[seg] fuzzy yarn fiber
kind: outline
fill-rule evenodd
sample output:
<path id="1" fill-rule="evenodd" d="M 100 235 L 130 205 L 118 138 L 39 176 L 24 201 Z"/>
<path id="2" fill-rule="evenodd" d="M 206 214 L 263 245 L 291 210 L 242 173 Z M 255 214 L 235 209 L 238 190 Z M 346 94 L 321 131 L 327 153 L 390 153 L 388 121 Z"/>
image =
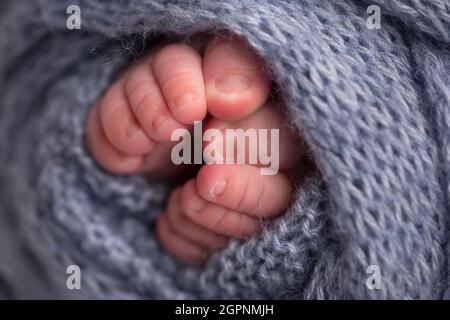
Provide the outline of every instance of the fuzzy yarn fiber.
<path id="1" fill-rule="evenodd" d="M 21 298 L 79 297 L 86 298 L 288 298 L 311 299 L 395 298 L 450 298 L 449 270 L 450 191 L 450 3 L 446 0 L 331 0 L 263 1 L 65 0 L 14 1 L 2 0 L 0 4 L 0 297 Z M 264 58 L 283 99 L 290 123 L 307 141 L 320 173 L 298 192 L 294 202 L 283 217 L 268 224 L 262 233 L 244 242 L 233 242 L 201 268 L 188 267 L 177 262 L 161 249 L 155 237 L 154 222 L 170 191 L 168 185 L 152 183 L 139 176 L 121 177 L 108 174 L 97 167 L 84 146 L 84 123 L 90 107 L 129 61 L 139 57 L 158 35 L 185 38 L 199 32 L 214 32 L 225 29 L 244 37 Z M 72 264 L 80 266 L 82 273 L 82 290 L 73 292 L 66 289 L 66 267 Z M 75 3 L 81 8 L 81 30 L 68 30 L 66 8 Z M 381 10 L 381 30 L 366 28 L 367 6 L 377 4 Z M 370 265 L 378 265 L 381 275 L 380 289 L 370 290 L 366 285 Z"/>

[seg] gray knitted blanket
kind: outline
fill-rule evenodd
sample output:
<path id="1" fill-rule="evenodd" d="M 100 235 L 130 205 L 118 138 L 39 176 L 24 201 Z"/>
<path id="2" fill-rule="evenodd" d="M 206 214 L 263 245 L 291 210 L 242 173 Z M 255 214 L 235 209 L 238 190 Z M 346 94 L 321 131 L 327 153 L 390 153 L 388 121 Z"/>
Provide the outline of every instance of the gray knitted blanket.
<path id="1" fill-rule="evenodd" d="M 92 298 L 283 298 L 320 299 L 358 298 L 450 298 L 450 242 L 450 5 L 448 0 L 330 0 L 264 1 L 64 0 L 17 1 L 1 0 L 0 5 L 0 297 L 19 298 L 77 297 Z M 185 38 L 199 32 L 215 32 L 224 28 L 245 37 L 265 60 L 284 102 L 291 124 L 307 140 L 320 174 L 297 192 L 295 201 L 284 216 L 268 224 L 262 233 L 244 242 L 233 242 L 224 250 L 214 255 L 206 266 L 197 269 L 180 264 L 163 251 L 155 238 L 154 223 L 170 189 L 169 185 L 152 183 L 139 176 L 119 177 L 104 172 L 94 163 L 84 145 L 84 121 L 91 105 L 129 62 L 137 58 L 160 36 Z M 81 272 L 81 290 L 67 290 L 66 284 L 68 265 L 79 265 Z M 81 10 L 81 30 L 68 30 L 66 8 L 77 3 Z M 367 6 L 377 4 L 381 11 L 380 29 L 367 28 Z M 377 285 L 369 286 L 374 269 L 380 277 Z"/>

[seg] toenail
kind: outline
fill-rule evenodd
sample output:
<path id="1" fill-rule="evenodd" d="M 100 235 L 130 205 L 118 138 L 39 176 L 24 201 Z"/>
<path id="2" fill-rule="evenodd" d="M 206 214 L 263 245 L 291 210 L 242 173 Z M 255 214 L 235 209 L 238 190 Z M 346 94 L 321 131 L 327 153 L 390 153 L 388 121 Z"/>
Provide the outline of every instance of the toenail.
<path id="1" fill-rule="evenodd" d="M 175 105 L 177 108 L 181 108 L 187 106 L 194 98 L 194 94 L 191 92 L 186 92 L 182 94 L 175 99 Z"/>
<path id="2" fill-rule="evenodd" d="M 162 127 L 167 120 L 168 120 L 167 116 L 160 114 L 159 114 L 155 116 L 152 121 L 152 125 L 154 130 L 155 131 Z"/>
<path id="3" fill-rule="evenodd" d="M 226 188 L 226 181 L 223 179 L 220 180 L 214 183 L 210 189 L 209 193 L 210 197 L 214 199 L 222 194 L 223 194 Z"/>
<path id="4" fill-rule="evenodd" d="M 231 94 L 240 93 L 246 91 L 250 86 L 252 82 L 250 78 L 244 75 L 238 74 L 227 74 L 220 77 L 215 81 L 215 86 L 218 91 L 225 94 Z"/>

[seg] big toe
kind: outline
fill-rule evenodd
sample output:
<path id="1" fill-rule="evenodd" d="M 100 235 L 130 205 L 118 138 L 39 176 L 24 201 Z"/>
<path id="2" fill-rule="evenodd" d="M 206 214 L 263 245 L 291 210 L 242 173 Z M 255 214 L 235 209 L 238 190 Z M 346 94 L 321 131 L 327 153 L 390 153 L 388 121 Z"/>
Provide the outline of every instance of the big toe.
<path id="1" fill-rule="evenodd" d="M 205 51 L 203 63 L 203 72 L 208 110 L 215 117 L 226 120 L 236 120 L 241 119 L 252 113 L 262 106 L 267 99 L 270 92 L 271 82 L 260 57 L 248 45 L 244 40 L 234 36 L 225 35 L 217 37 L 210 42 Z"/>

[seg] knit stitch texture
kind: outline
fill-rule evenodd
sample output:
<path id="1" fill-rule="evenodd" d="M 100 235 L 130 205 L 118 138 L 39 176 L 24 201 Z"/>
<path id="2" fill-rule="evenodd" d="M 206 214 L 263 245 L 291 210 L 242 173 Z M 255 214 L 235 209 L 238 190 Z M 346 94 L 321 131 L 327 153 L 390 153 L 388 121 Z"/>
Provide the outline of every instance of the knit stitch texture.
<path id="1" fill-rule="evenodd" d="M 103 298 L 226 298 L 373 299 L 450 298 L 449 267 L 450 247 L 450 5 L 448 0 L 333 0 L 263 1 L 67 0 L 12 1 L 2 0 L 0 4 L 0 297 L 31 298 L 68 297 Z M 84 146 L 84 123 L 90 107 L 131 60 L 138 58 L 157 36 L 188 38 L 198 32 L 215 32 L 226 29 L 245 38 L 263 57 L 282 97 L 289 123 L 307 140 L 320 174 L 297 192 L 295 200 L 284 216 L 268 224 L 262 233 L 244 242 L 232 242 L 229 247 L 213 256 L 205 267 L 197 268 L 181 265 L 162 250 L 155 236 L 154 223 L 170 191 L 168 185 L 152 183 L 139 176 L 119 177 L 106 173 L 95 164 Z M 66 266 L 78 264 L 82 271 L 82 291 L 66 290 Z M 72 4 L 81 6 L 82 30 L 67 30 L 65 9 Z M 381 7 L 381 30 L 366 28 L 367 6 L 372 4 Z M 370 290 L 366 285 L 369 265 L 378 265 L 381 273 L 380 290 Z"/>

